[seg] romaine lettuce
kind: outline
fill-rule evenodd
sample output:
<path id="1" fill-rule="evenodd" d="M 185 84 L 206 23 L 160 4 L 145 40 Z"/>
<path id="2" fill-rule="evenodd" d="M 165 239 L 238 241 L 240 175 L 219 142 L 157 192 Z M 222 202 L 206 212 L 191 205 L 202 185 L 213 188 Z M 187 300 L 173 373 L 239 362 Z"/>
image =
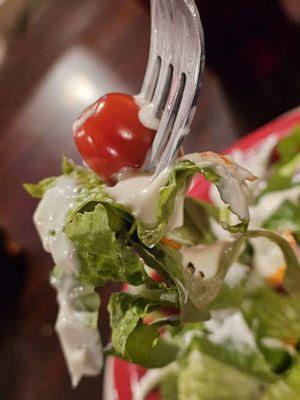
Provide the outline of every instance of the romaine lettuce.
<path id="1" fill-rule="evenodd" d="M 115 352 L 121 357 L 123 357 L 132 362 L 137 363 L 148 368 L 160 368 L 172 362 L 175 358 L 179 349 L 176 345 L 169 342 L 160 337 L 159 328 L 159 324 L 146 324 L 143 321 L 147 314 L 156 309 L 163 306 L 169 306 L 169 303 L 160 298 L 155 301 L 148 301 L 144 298 L 132 295 L 128 293 L 116 293 L 111 296 L 108 308 L 110 315 L 110 322 L 112 330 L 112 342 Z"/>

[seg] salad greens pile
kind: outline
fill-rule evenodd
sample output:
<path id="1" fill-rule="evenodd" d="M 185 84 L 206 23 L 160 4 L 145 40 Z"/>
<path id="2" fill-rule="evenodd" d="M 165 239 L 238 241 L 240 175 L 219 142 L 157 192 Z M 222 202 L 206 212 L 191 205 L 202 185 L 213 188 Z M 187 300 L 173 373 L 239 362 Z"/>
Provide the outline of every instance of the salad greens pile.
<path id="1" fill-rule="evenodd" d="M 46 249 L 52 253 L 56 264 L 51 279 L 58 292 L 58 302 L 67 306 L 67 312 L 72 314 L 72 327 L 78 336 L 83 329 L 97 348 L 101 346 L 98 333 L 100 299 L 97 289 L 109 282 L 118 282 L 127 285 L 127 292 L 112 293 L 108 307 L 112 332 L 111 343 L 104 351 L 147 368 L 158 368 L 157 382 L 160 386 L 163 400 L 250 399 L 275 400 L 283 398 L 290 400 L 300 399 L 300 356 L 297 348 L 300 337 L 300 271 L 299 256 L 300 222 L 300 190 L 295 201 L 284 198 L 276 210 L 259 226 L 249 229 L 248 192 L 245 180 L 253 180 L 253 176 L 246 170 L 231 162 L 230 158 L 208 152 L 178 160 L 170 172 L 167 181 L 158 192 L 157 223 L 149 225 L 138 219 L 132 211 L 108 195 L 105 184 L 90 170 L 64 158 L 62 176 L 48 178 L 37 184 L 26 184 L 25 188 L 33 197 L 41 199 L 40 208 L 52 197 L 64 199 L 64 187 L 68 185 L 74 187 L 67 209 L 64 221 L 58 226 L 47 223 L 47 233 L 36 218 L 36 223 Z M 300 129 L 275 145 L 279 160 L 271 166 L 263 188 L 252 202 L 254 207 L 266 194 L 299 188 L 299 161 Z M 200 173 L 217 188 L 223 201 L 227 206 L 226 211 L 214 205 L 188 197 L 184 199 L 183 226 L 169 229 L 169 221 L 177 211 L 178 196 L 184 197 L 195 173 Z M 284 266 L 279 284 L 274 286 L 267 278 L 260 275 L 255 266 L 255 242 L 261 236 L 283 253 Z M 92 358 L 93 348 L 87 348 L 90 356 L 85 355 L 78 372 L 78 359 L 67 356 L 71 348 L 66 332 L 62 333 L 57 325 L 70 372 L 76 376 L 72 383 L 77 384 L 82 375 L 95 374 L 101 367 L 101 361 L 94 360 L 90 366 L 86 360 Z M 57 251 L 61 237 L 73 251 L 72 256 L 78 267 L 63 262 Z M 198 252 L 201 268 L 192 262 L 184 263 L 186 248 Z M 220 229 L 226 231 L 227 239 L 219 237 Z M 50 218 L 54 211 L 49 209 Z"/>

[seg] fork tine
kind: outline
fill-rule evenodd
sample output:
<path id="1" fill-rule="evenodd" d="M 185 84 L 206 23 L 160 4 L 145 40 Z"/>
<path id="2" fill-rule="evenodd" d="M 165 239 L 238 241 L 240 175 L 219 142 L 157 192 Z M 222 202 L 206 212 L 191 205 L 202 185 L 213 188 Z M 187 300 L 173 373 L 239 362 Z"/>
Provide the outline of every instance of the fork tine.
<path id="1" fill-rule="evenodd" d="M 141 93 L 143 97 L 146 101 L 151 102 L 156 88 L 160 72 L 161 66 L 161 56 L 158 50 L 158 33 L 156 28 L 157 22 L 155 21 L 160 21 L 160 15 L 161 11 L 159 6 L 158 8 L 157 6 L 156 0 L 153 1 L 151 0 L 151 37 L 149 55 L 148 59 L 148 63 L 144 79 L 142 86 Z"/>
<path id="2" fill-rule="evenodd" d="M 172 78 L 173 70 L 171 66 L 173 59 L 173 55 L 170 51 L 170 34 L 170 30 L 173 29 L 172 20 L 172 15 L 170 6 L 167 2 L 159 0 L 152 0 L 152 5 L 157 11 L 156 16 L 157 20 L 153 22 L 156 27 L 157 36 L 156 49 L 161 58 L 161 68 L 152 102 L 156 116 L 160 117 L 160 113 L 165 105 L 169 92 Z"/>
<path id="3" fill-rule="evenodd" d="M 153 57 L 150 54 L 146 72 L 144 80 L 142 87 L 141 93 L 143 97 L 147 102 L 151 102 L 155 91 L 160 73 L 161 65 L 161 59 L 159 56 Z"/>
<path id="4" fill-rule="evenodd" d="M 173 75 L 173 69 L 172 65 L 163 61 L 161 67 L 154 95 L 152 100 L 154 112 L 157 117 L 161 117 L 161 113 L 165 107 L 167 100 L 171 87 Z"/>
<path id="5" fill-rule="evenodd" d="M 168 139 L 164 150 L 160 157 L 160 160 L 157 166 L 157 174 L 165 168 L 170 164 L 172 160 L 179 150 L 185 138 L 189 132 L 189 128 L 190 124 L 193 119 L 196 110 L 196 106 L 191 106 L 191 103 L 186 103 L 186 89 L 181 101 L 181 102 L 174 125 L 173 124 L 172 132 Z"/>
<path id="6" fill-rule="evenodd" d="M 172 161 L 189 131 L 189 127 L 195 112 L 195 106 L 199 91 L 200 85 L 200 78 L 204 65 L 204 41 L 201 23 L 198 11 L 193 0 L 169 0 L 172 6 L 171 13 L 169 11 L 169 16 L 173 17 L 172 26 L 173 32 L 168 31 L 166 38 L 173 45 L 170 50 L 173 56 L 171 61 L 174 68 L 172 84 L 166 106 L 160 122 L 159 128 L 156 134 L 152 147 L 150 159 L 148 166 L 152 168 L 156 166 L 156 176 Z M 180 36 L 176 35 L 175 29 L 180 30 Z M 178 37 L 178 43 L 174 44 L 174 38 Z"/>
<path id="7" fill-rule="evenodd" d="M 174 123 L 179 106 L 181 102 L 183 84 L 181 79 L 175 78 L 172 83 L 171 89 L 168 98 L 167 103 L 160 122 L 159 127 L 154 139 L 150 153 L 149 167 L 157 164 L 161 157 L 167 142 Z"/>
<path id="8" fill-rule="evenodd" d="M 179 150 L 185 138 L 189 132 L 189 128 L 194 116 L 197 107 L 195 107 L 200 87 L 200 79 L 201 73 L 204 67 L 204 44 L 203 33 L 199 16 L 198 15 L 199 20 L 198 29 L 199 29 L 200 51 L 200 64 L 195 64 L 196 68 L 189 68 L 192 64 L 188 62 L 186 72 L 186 83 L 179 108 L 174 123 L 171 134 L 170 134 L 165 148 L 159 159 L 160 160 L 157 166 L 157 174 L 165 168 L 170 163 L 171 163 Z M 190 28 L 189 26 L 185 24 L 185 35 L 191 35 Z M 193 49 L 191 48 L 193 43 L 189 41 L 188 44 L 190 48 L 186 50 L 188 54 L 192 54 Z M 194 90 L 194 97 L 191 96 Z"/>
<path id="9" fill-rule="evenodd" d="M 151 45 L 148 65 L 142 89 L 142 94 L 145 99 L 151 102 L 156 117 L 160 118 L 160 123 L 151 148 L 142 169 L 150 170 L 156 168 L 156 175 L 171 161 L 187 133 L 194 111 L 190 111 L 195 104 L 199 89 L 199 79 L 204 65 L 203 36 L 199 15 L 193 0 L 151 0 L 152 25 L 151 30 Z M 160 58 L 160 67 L 157 67 L 157 58 Z"/>

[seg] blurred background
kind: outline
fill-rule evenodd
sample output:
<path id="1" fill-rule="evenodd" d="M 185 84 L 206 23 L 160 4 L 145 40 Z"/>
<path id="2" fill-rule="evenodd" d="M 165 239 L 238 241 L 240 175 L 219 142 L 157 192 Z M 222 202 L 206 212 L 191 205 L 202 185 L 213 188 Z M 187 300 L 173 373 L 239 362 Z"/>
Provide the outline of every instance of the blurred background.
<path id="1" fill-rule="evenodd" d="M 43 177 L 59 173 L 62 154 L 80 161 L 72 139 L 71 126 L 81 110 L 106 92 L 115 91 L 136 94 L 139 90 L 147 62 L 150 28 L 149 4 L 142 0 L 0 0 L 0 355 L 0 400 L 61 400 L 89 398 L 101 399 L 101 377 L 86 379 L 72 392 L 64 361 L 53 328 L 57 310 L 54 291 L 48 286 L 48 277 L 52 262 L 50 256 L 44 253 L 32 224 L 32 216 L 36 203 L 25 194 L 21 186 L 23 182 L 34 182 Z M 229 0 L 221 2 L 216 0 L 197 0 L 205 31 L 207 62 L 199 103 L 191 135 L 186 144 L 186 151 L 207 150 L 223 150 L 238 138 L 299 104 L 300 100 L 300 0 Z M 100 318 L 104 343 L 108 340 L 109 331 L 104 302 L 112 286 L 101 290 L 104 303 Z"/>

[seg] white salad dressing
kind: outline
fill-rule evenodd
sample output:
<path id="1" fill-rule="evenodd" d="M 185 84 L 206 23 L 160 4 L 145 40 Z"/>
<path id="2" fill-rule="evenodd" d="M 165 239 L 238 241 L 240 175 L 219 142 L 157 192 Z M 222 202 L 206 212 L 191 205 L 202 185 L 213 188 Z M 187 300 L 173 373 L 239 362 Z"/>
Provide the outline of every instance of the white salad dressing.
<path id="1" fill-rule="evenodd" d="M 111 187 L 106 187 L 106 192 L 117 202 L 131 210 L 132 214 L 142 222 L 146 224 L 153 225 L 157 222 L 157 211 L 159 203 L 159 193 L 161 188 L 167 184 L 171 167 L 167 167 L 154 179 L 152 175 L 139 173 L 121 180 Z M 243 181 L 254 178 L 250 172 L 234 164 L 230 159 L 222 157 L 210 152 L 204 153 L 195 153 L 187 155 L 178 160 L 189 160 L 195 162 L 199 168 L 212 168 L 220 178 L 218 184 L 225 202 L 231 204 L 232 211 L 237 213 L 240 219 L 243 220 L 248 218 L 248 198 L 247 187 Z M 176 194 L 174 212 L 169 221 L 168 230 L 181 226 L 183 222 L 183 215 L 184 193 L 180 192 Z"/>
<path id="2" fill-rule="evenodd" d="M 286 348 L 287 346 L 284 342 L 278 339 L 270 337 L 264 337 L 261 339 L 261 343 L 265 346 L 271 348 Z"/>
<path id="3" fill-rule="evenodd" d="M 297 186 L 290 189 L 268 193 L 259 200 L 258 204 L 250 208 L 250 213 L 251 217 L 250 222 L 250 229 L 259 229 L 263 224 L 280 206 L 285 200 L 288 200 L 296 203 L 300 197 L 300 186 Z M 275 274 L 278 269 L 285 265 L 284 257 L 279 247 L 269 240 L 265 238 L 251 239 L 251 243 L 254 249 L 253 263 L 259 275 L 265 278 L 274 274 Z"/>
<path id="4" fill-rule="evenodd" d="M 277 210 L 284 201 L 289 200 L 290 202 L 297 203 L 300 198 L 300 186 L 296 186 L 289 189 L 272 192 L 268 193 L 261 197 L 257 205 L 250 207 L 250 214 L 251 218 L 249 227 L 252 229 L 256 229 L 262 226 L 265 221 Z"/>
<path id="5" fill-rule="evenodd" d="M 273 275 L 277 272 L 279 268 L 284 267 L 285 263 L 284 257 L 280 249 L 277 245 L 266 238 L 261 237 L 259 238 L 251 239 L 251 244 L 254 250 L 253 259 L 253 265 L 259 277 L 264 278 L 269 277 Z"/>
<path id="6" fill-rule="evenodd" d="M 231 342 L 234 347 L 241 351 L 246 348 L 250 348 L 252 350 L 256 350 L 256 345 L 254 337 L 251 331 L 247 325 L 245 321 L 241 312 L 237 310 L 232 310 L 232 312 L 228 314 L 228 310 L 221 310 L 213 313 L 212 318 L 208 321 L 204 322 L 206 328 L 210 331 L 209 338 L 213 343 L 220 344 Z"/>
<path id="7" fill-rule="evenodd" d="M 299 201 L 300 193 L 300 185 L 289 189 L 268 193 L 260 198 L 258 204 L 250 207 L 250 220 L 249 229 L 260 229 L 264 223 L 280 206 L 286 200 L 293 202 Z M 284 257 L 278 246 L 269 240 L 263 237 L 255 239 L 251 239 L 251 243 L 254 249 L 253 264 L 259 276 L 265 278 L 274 274 L 280 268 L 285 265 Z M 235 149 L 232 153 L 233 158 L 243 167 L 249 169 L 255 173 L 259 178 L 264 176 L 268 163 L 270 155 L 278 140 L 275 135 L 272 135 L 247 152 L 243 152 Z M 219 240 L 230 240 L 230 235 L 217 224 L 213 221 L 211 221 L 212 230 Z M 210 189 L 210 196 L 214 204 L 220 207 L 225 206 L 217 189 L 212 185 Z M 233 215 L 230 223 L 236 223 L 236 217 Z M 255 187 L 249 187 L 255 190 Z"/>
<path id="8" fill-rule="evenodd" d="M 245 152 L 238 149 L 232 151 L 231 155 L 235 162 L 240 166 L 252 172 L 256 176 L 260 178 L 264 175 L 268 162 L 270 155 L 277 141 L 276 135 L 271 135 L 271 136 L 259 143 L 255 146 L 249 150 Z M 223 202 L 217 189 L 214 185 L 211 185 L 210 190 L 210 198 L 212 199 L 213 203 L 220 207 L 224 207 L 224 202 Z M 252 182 L 248 182 L 248 186 L 250 187 L 257 185 L 260 181 L 256 181 Z"/>
<path id="9" fill-rule="evenodd" d="M 201 274 L 204 279 L 208 279 L 213 277 L 216 275 L 220 256 L 224 248 L 224 242 L 215 242 L 207 245 L 200 245 L 189 247 L 181 247 L 180 251 L 182 255 L 182 264 L 184 268 L 194 268 L 194 271 L 190 270 L 195 276 L 199 276 Z"/>
<path id="10" fill-rule="evenodd" d="M 135 175 L 124 180 L 120 181 L 111 187 L 107 187 L 106 191 L 116 202 L 121 204 L 131 210 L 132 214 L 143 223 L 153 225 L 157 222 L 157 212 L 159 205 L 159 193 L 161 188 L 166 185 L 169 177 L 170 169 L 168 168 L 162 171 L 160 175 L 153 179 L 152 175 L 141 174 Z M 178 198 L 176 205 L 182 207 L 182 210 L 174 208 L 174 209 L 178 215 L 174 220 L 175 224 L 182 222 L 183 208 L 183 203 Z"/>
<path id="11" fill-rule="evenodd" d="M 234 262 L 230 267 L 225 277 L 224 282 L 231 288 L 238 286 L 241 282 L 245 279 L 249 272 L 249 267 L 246 265 L 242 264 L 238 262 Z"/>
<path id="12" fill-rule="evenodd" d="M 79 264 L 73 243 L 68 239 L 63 230 L 68 213 L 73 206 L 77 195 L 77 189 L 73 179 L 62 176 L 58 178 L 55 186 L 47 191 L 38 205 L 33 217 L 36 228 L 37 229 L 45 250 L 51 253 L 56 265 L 58 265 L 66 271 L 73 272 L 77 272 L 79 268 Z"/>
<path id="13" fill-rule="evenodd" d="M 141 123 L 147 128 L 157 131 L 159 124 L 160 121 L 155 115 L 153 104 L 145 100 L 142 94 L 140 94 L 135 96 L 134 95 L 134 99 L 139 108 L 139 112 L 138 116 Z"/>
<path id="14" fill-rule="evenodd" d="M 55 327 L 59 338 L 72 382 L 72 386 L 75 388 L 83 376 L 92 376 L 96 375 L 101 371 L 103 364 L 103 359 L 102 346 L 97 324 L 97 316 L 87 311 L 75 309 L 74 300 L 74 296 L 79 292 L 84 290 L 83 286 L 78 283 L 73 275 L 66 275 L 60 283 L 55 277 L 51 276 L 51 283 L 57 290 L 57 298 L 59 309 Z"/>
<path id="15" fill-rule="evenodd" d="M 78 195 L 75 180 L 63 176 L 58 178 L 55 186 L 47 191 L 40 202 L 34 214 L 34 222 L 46 251 L 51 253 L 55 263 L 65 274 L 63 284 L 59 284 L 57 280 L 52 276 L 51 283 L 57 290 L 57 299 L 59 307 L 59 311 L 56 323 L 56 330 L 59 337 L 72 380 L 73 386 L 76 386 L 83 375 L 94 375 L 99 373 L 103 365 L 101 342 L 99 333 L 97 328 L 91 327 L 88 320 L 88 312 L 75 310 L 72 299 L 75 288 L 77 292 L 82 290 L 82 286 L 76 281 L 75 276 L 79 269 L 79 263 L 74 245 L 67 237 L 63 231 L 67 216 L 74 204 Z"/>
<path id="16" fill-rule="evenodd" d="M 184 222 L 184 206 L 185 194 L 183 190 L 179 190 L 176 195 L 175 198 L 174 205 L 174 209 L 168 220 L 167 225 L 166 231 L 168 232 L 173 230 L 182 226 Z"/>
<path id="17" fill-rule="evenodd" d="M 218 175 L 219 179 L 217 183 L 218 189 L 213 185 L 214 191 L 211 192 L 213 200 L 216 200 L 216 204 L 224 207 L 224 202 L 227 206 L 230 204 L 231 209 L 241 220 L 245 220 L 249 219 L 248 200 L 249 197 L 248 188 L 244 181 L 251 181 L 255 180 L 255 176 L 251 172 L 236 164 L 229 156 L 220 156 L 211 152 L 207 152 L 203 153 L 193 153 L 183 157 L 181 159 L 189 160 L 197 164 L 201 168 L 210 168 Z M 222 200 L 220 196 L 219 189 L 222 193 Z"/>
<path id="18" fill-rule="evenodd" d="M 269 160 L 271 153 L 278 140 L 275 135 L 272 135 L 257 144 L 252 148 L 245 152 L 238 149 L 233 150 L 231 154 L 236 163 L 240 165 L 249 170 L 259 178 L 261 178 L 265 173 Z"/>

